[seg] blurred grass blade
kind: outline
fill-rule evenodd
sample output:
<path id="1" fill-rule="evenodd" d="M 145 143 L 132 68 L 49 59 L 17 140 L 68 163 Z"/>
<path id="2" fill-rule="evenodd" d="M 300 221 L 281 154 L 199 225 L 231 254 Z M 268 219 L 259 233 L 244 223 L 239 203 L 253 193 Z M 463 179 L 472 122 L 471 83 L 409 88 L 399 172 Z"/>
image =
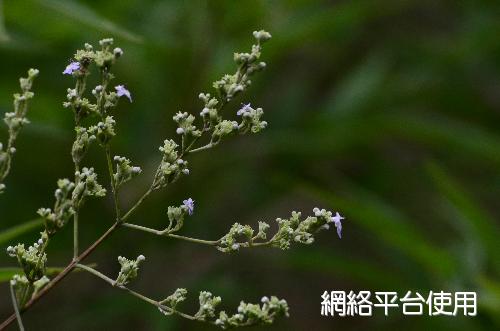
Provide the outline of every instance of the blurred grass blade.
<path id="1" fill-rule="evenodd" d="M 293 268 L 296 270 L 302 270 L 306 272 L 319 272 L 344 278 L 361 284 L 370 286 L 372 288 L 390 288 L 396 290 L 404 287 L 404 281 L 394 273 L 389 272 L 378 266 L 361 259 L 352 259 L 352 257 L 345 257 L 330 251 L 327 251 L 315 248 L 309 248 L 305 251 L 300 250 L 288 253 L 285 258 L 276 262 L 283 265 L 283 268 Z"/>
<path id="2" fill-rule="evenodd" d="M 5 26 L 4 15 L 4 11 L 3 0 L 0 0 L 0 43 L 8 41 L 10 39 Z"/>
<path id="3" fill-rule="evenodd" d="M 493 264 L 496 270 L 500 275 L 500 248 L 498 236 L 500 232 L 494 219 L 470 197 L 461 185 L 456 181 L 440 166 L 435 162 L 429 162 L 426 167 L 430 176 L 444 196 L 462 217 L 467 226 L 463 231 L 464 237 L 471 237 L 470 231 L 472 231 L 477 244 L 481 244 L 486 247 L 489 259 Z"/>
<path id="4" fill-rule="evenodd" d="M 43 218 L 38 218 L 16 226 L 7 229 L 0 232 L 0 245 L 4 245 L 13 239 L 25 233 L 37 228 L 41 227 L 43 223 Z"/>
<path id="5" fill-rule="evenodd" d="M 455 269 L 455 262 L 452 256 L 444 250 L 429 243 L 425 237 L 417 227 L 398 210 L 374 195 L 351 184 L 343 183 L 342 189 L 350 197 L 345 197 L 324 189 L 312 183 L 303 183 L 299 188 L 303 189 L 319 198 L 336 210 L 341 210 L 347 217 L 349 222 L 353 222 L 372 232 L 379 239 L 413 259 L 417 263 L 425 267 L 429 274 L 443 278 L 450 276 Z"/>
<path id="6" fill-rule="evenodd" d="M 107 32 L 132 42 L 139 43 L 143 41 L 142 37 L 114 23 L 99 15 L 86 6 L 78 2 L 74 1 L 44 0 L 33 0 L 41 5 L 69 18 L 80 22 L 93 28 Z"/>

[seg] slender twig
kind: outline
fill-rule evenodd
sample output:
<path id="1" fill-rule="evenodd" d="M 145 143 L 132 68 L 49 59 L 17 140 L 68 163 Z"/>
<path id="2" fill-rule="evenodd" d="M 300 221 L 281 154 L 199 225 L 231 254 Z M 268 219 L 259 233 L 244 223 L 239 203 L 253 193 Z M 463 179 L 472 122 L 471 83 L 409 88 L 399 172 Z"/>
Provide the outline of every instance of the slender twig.
<path id="1" fill-rule="evenodd" d="M 190 150 L 189 153 L 193 153 L 209 149 L 213 147 L 214 146 L 215 146 L 214 144 L 210 143 L 208 144 L 203 146 L 195 149 Z"/>
<path id="2" fill-rule="evenodd" d="M 151 186 L 139 199 L 124 215 L 120 220 L 122 222 L 129 218 L 135 211 L 143 202 L 153 191 L 153 189 Z"/>
<path id="3" fill-rule="evenodd" d="M 90 267 L 83 265 L 77 264 L 76 266 L 86 271 L 103 280 L 110 285 L 117 288 L 121 289 L 138 298 L 144 301 L 161 309 L 178 315 L 191 320 L 197 320 L 196 317 L 176 310 L 168 306 L 163 305 L 158 301 L 150 298 L 125 286 L 121 285 L 117 285 L 115 281 L 102 273 Z"/>
<path id="4" fill-rule="evenodd" d="M 73 216 L 73 259 L 77 258 L 79 253 L 79 210 L 78 205 L 75 209 L 75 212 Z M 79 176 L 76 176 L 76 173 L 79 172 L 79 164 L 75 162 L 75 185 L 78 185 L 79 180 Z"/>
<path id="5" fill-rule="evenodd" d="M 122 226 L 142 231 L 150 233 L 157 235 L 162 236 L 178 239 L 195 243 L 208 245 L 215 246 L 220 243 L 220 240 L 213 241 L 193 238 L 174 234 L 159 230 L 152 229 L 147 227 L 133 224 L 129 223 L 123 223 Z"/>
<path id="6" fill-rule="evenodd" d="M 169 232 L 165 230 L 158 230 L 143 226 L 129 223 L 122 223 L 121 225 L 125 227 L 149 233 L 156 235 L 190 242 L 200 244 L 212 246 L 217 246 L 221 243 L 221 239 L 217 240 L 207 240 L 195 238 L 174 234 Z M 248 242 L 244 242 L 236 243 L 241 247 L 260 247 L 267 246 L 273 243 L 274 237 L 267 241 L 261 242 L 253 242 L 259 237 L 255 236 Z"/>
<path id="7" fill-rule="evenodd" d="M 22 320 L 20 314 L 18 306 L 18 304 L 13 286 L 14 285 L 10 284 L 10 290 L 12 302 L 14 309 L 16 318 L 18 323 L 19 329 L 20 331 L 24 331 L 24 328 Z"/>

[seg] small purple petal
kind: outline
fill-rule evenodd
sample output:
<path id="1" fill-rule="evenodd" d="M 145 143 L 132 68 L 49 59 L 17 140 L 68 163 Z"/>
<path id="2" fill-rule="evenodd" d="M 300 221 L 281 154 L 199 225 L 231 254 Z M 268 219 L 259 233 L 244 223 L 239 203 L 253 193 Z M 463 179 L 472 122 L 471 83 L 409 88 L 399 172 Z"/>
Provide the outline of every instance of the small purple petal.
<path id="1" fill-rule="evenodd" d="M 130 102 L 132 102 L 132 98 L 130 92 L 122 85 L 118 85 L 114 87 L 116 88 L 115 89 L 118 97 L 125 96 L 129 99 Z"/>
<path id="2" fill-rule="evenodd" d="M 63 74 L 70 75 L 74 73 L 72 72 L 79 70 L 80 68 L 80 63 L 78 62 L 71 62 L 70 64 L 66 66 L 65 71 L 64 69 Z"/>
<path id="3" fill-rule="evenodd" d="M 337 230 L 337 235 L 338 233 L 339 238 L 342 238 L 342 233 L 341 235 L 342 229 L 342 227 L 341 220 L 345 219 L 337 212 L 336 211 L 335 217 L 334 215 L 331 219 L 334 223 Z"/>
<path id="4" fill-rule="evenodd" d="M 250 111 L 251 107 L 251 104 L 249 103 L 247 104 L 242 104 L 242 108 L 241 108 L 237 111 L 237 115 L 240 116 L 249 111 Z"/>
<path id="5" fill-rule="evenodd" d="M 194 200 L 192 198 L 188 198 L 188 199 L 183 201 L 183 204 L 187 209 L 189 215 L 192 215 L 194 211 Z"/>

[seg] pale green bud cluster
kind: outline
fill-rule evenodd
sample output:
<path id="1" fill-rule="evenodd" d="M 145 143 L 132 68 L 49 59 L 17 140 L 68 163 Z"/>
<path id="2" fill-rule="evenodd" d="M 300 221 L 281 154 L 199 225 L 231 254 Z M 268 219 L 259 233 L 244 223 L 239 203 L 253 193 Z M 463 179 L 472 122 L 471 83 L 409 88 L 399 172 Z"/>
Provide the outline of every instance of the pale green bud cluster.
<path id="1" fill-rule="evenodd" d="M 81 95 L 84 91 L 80 91 L 76 88 L 68 88 L 66 97 L 67 101 L 62 103 L 64 108 L 71 108 L 75 113 L 78 119 L 78 121 L 89 116 L 91 114 L 97 111 L 97 105 L 92 103 L 86 98 Z"/>
<path id="2" fill-rule="evenodd" d="M 71 195 L 75 187 L 75 184 L 67 179 L 61 179 L 57 181 L 58 188 L 55 192 L 55 198 L 56 200 L 53 211 L 49 208 L 40 208 L 37 213 L 44 219 L 46 231 L 50 236 L 54 234 L 65 225 L 75 212 L 73 201 Z"/>
<path id="3" fill-rule="evenodd" d="M 331 223 L 333 223 L 332 213 L 324 209 L 314 208 L 313 211 L 316 216 L 310 216 L 301 221 L 301 212 L 292 212 L 291 217 L 287 219 L 277 218 L 278 230 L 268 241 L 262 241 L 268 238 L 267 232 L 271 226 L 268 223 L 260 221 L 258 224 L 258 233 L 254 235 L 255 231 L 248 225 L 242 225 L 238 223 L 233 224 L 228 233 L 221 238 L 217 242 L 216 248 L 221 251 L 227 253 L 235 252 L 244 247 L 250 247 L 256 245 L 270 245 L 284 250 L 290 248 L 291 243 L 310 244 L 314 242 L 314 236 L 317 231 L 329 229 Z M 342 225 L 334 225 L 339 228 Z"/>
<path id="4" fill-rule="evenodd" d="M 10 283 L 14 290 L 16 296 L 16 300 L 19 306 L 24 306 L 26 302 L 34 296 L 49 283 L 50 279 L 48 277 L 44 276 L 34 282 L 30 282 L 25 275 L 17 275 L 16 273 L 10 281 Z"/>
<path id="5" fill-rule="evenodd" d="M 162 231 L 165 233 L 172 233 L 176 232 L 181 229 L 184 223 L 185 218 L 188 213 L 188 208 L 184 205 L 180 205 L 182 206 L 169 206 L 167 212 L 167 216 L 169 220 L 169 224 L 167 228 Z"/>
<path id="6" fill-rule="evenodd" d="M 9 246 L 6 250 L 8 255 L 17 259 L 19 265 L 23 271 L 23 275 L 15 275 L 11 280 L 11 284 L 14 290 L 18 304 L 22 307 L 34 295 L 50 281 L 45 275 L 46 271 L 47 256 L 45 251 L 49 240 L 48 234 L 44 231 L 38 241 L 26 249 L 24 244 L 19 244 L 15 246 Z"/>
<path id="7" fill-rule="evenodd" d="M 200 113 L 200 115 L 202 118 L 206 127 L 217 124 L 220 120 L 217 108 L 219 101 L 208 93 L 200 93 L 198 98 L 204 102 L 204 107 Z"/>
<path id="8" fill-rule="evenodd" d="M 220 296 L 213 296 L 211 292 L 205 291 L 201 291 L 199 295 L 199 308 L 198 312 L 194 316 L 200 320 L 205 321 L 211 318 L 215 317 L 216 308 L 220 304 L 222 300 Z"/>
<path id="9" fill-rule="evenodd" d="M 15 246 L 8 246 L 7 251 L 8 255 L 12 257 L 16 257 L 27 278 L 32 282 L 37 280 L 44 276 L 45 273 L 47 257 L 45 251 L 46 244 L 48 240 L 48 236 L 45 232 L 41 232 L 41 238 L 37 242 L 32 245 L 26 250 L 24 244 L 19 244 Z"/>
<path id="10" fill-rule="evenodd" d="M 115 125 L 116 123 L 112 116 L 107 116 L 104 121 L 101 121 L 94 126 L 91 126 L 88 130 L 88 132 L 96 136 L 97 140 L 101 146 L 106 146 L 115 135 L 116 135 L 115 130 Z"/>
<path id="11" fill-rule="evenodd" d="M 216 81 L 213 85 L 222 99 L 229 102 L 232 99 L 238 94 L 245 90 L 251 84 L 251 80 L 249 78 L 252 74 L 265 68 L 266 64 L 258 61 L 261 55 L 261 44 L 271 38 L 270 33 L 263 31 L 255 31 L 254 36 L 258 43 L 253 45 L 250 53 L 234 53 L 234 60 L 239 66 L 238 71 L 232 75 L 224 75 L 220 80 Z"/>
<path id="12" fill-rule="evenodd" d="M 287 302 L 281 298 L 281 300 L 274 296 L 272 296 L 270 300 L 268 297 L 263 297 L 261 301 L 262 305 L 242 302 L 241 301 L 236 313 L 229 317 L 224 310 L 220 312 L 219 317 L 215 322 L 215 324 L 223 329 L 229 329 L 237 327 L 264 324 L 270 324 L 274 322 L 275 318 L 284 316 L 288 317 L 289 308 Z"/>
<path id="13" fill-rule="evenodd" d="M 237 251 L 241 248 L 240 237 L 243 241 L 242 242 L 247 244 L 251 242 L 254 231 L 249 225 L 242 225 L 238 223 L 234 223 L 229 232 L 223 237 L 221 239 L 217 249 L 223 252 L 232 252 Z"/>
<path id="14" fill-rule="evenodd" d="M 139 255 L 135 260 L 130 260 L 124 257 L 120 256 L 118 257 L 118 261 L 121 267 L 120 271 L 115 281 L 115 285 L 124 286 L 137 277 L 137 273 L 141 262 L 145 261 L 145 257 L 143 255 Z"/>
<path id="15" fill-rule="evenodd" d="M 239 114 L 242 118 L 242 121 L 239 127 L 241 132 L 245 133 L 249 131 L 249 130 L 253 133 L 257 133 L 266 128 L 268 123 L 265 121 L 261 121 L 261 117 L 262 117 L 264 113 L 262 108 L 258 108 L 254 109 L 249 105 L 245 105 L 240 109 Z"/>
<path id="16" fill-rule="evenodd" d="M 116 171 L 113 176 L 114 177 L 115 189 L 118 189 L 119 187 L 138 175 L 142 172 L 141 168 L 136 166 L 132 166 L 130 160 L 124 157 L 119 156 L 115 156 L 114 161 L 116 164 Z"/>
<path id="17" fill-rule="evenodd" d="M 86 129 L 87 128 L 77 126 L 75 129 L 76 135 L 75 140 L 72 147 L 72 158 L 74 163 L 78 165 L 82 161 L 86 154 L 91 143 L 96 140 L 96 136 Z"/>
<path id="18" fill-rule="evenodd" d="M 224 311 L 217 312 L 217 308 L 221 304 L 222 300 L 220 296 L 215 296 L 210 292 L 202 290 L 199 294 L 199 309 L 193 317 L 198 320 L 202 321 L 209 322 L 223 329 L 229 329 L 237 327 L 241 327 L 272 323 L 276 318 L 284 316 L 288 317 L 289 308 L 286 301 L 273 296 L 270 299 L 265 296 L 261 299 L 261 304 L 246 303 L 241 300 L 236 313 L 230 316 Z M 178 305 L 186 300 L 188 291 L 180 287 L 171 295 L 159 302 L 159 311 L 166 315 L 171 315 L 178 311 Z"/>
<path id="19" fill-rule="evenodd" d="M 156 189 L 162 188 L 175 181 L 183 174 L 185 175 L 189 175 L 188 162 L 180 158 L 177 150 L 178 146 L 173 140 L 168 139 L 164 141 L 164 145 L 158 149 L 163 155 L 160 165 L 157 170 L 152 187 Z"/>
<path id="20" fill-rule="evenodd" d="M 97 181 L 97 174 L 95 173 L 93 168 L 88 168 L 84 167 L 81 171 L 75 173 L 75 177 L 78 183 L 76 184 L 72 194 L 72 198 L 73 204 L 77 209 L 81 207 L 87 197 L 102 197 L 106 195 L 106 191 Z"/>
<path id="21" fill-rule="evenodd" d="M 289 219 L 283 219 L 279 218 L 276 220 L 279 228 L 278 231 L 272 240 L 272 245 L 284 249 L 288 249 L 293 242 L 305 244 L 310 244 L 314 242 L 314 234 L 320 230 L 329 228 L 326 226 L 332 222 L 332 213 L 323 209 L 321 210 L 315 207 L 314 211 L 316 216 L 309 216 L 304 220 L 300 221 L 301 213 L 294 211 Z"/>
<path id="22" fill-rule="evenodd" d="M 161 305 L 165 305 L 169 307 L 170 308 L 175 310 L 178 305 L 182 302 L 186 300 L 187 294 L 187 290 L 183 288 L 178 288 L 173 294 L 169 296 L 165 299 L 161 301 L 160 302 Z M 160 312 L 164 313 L 166 315 L 170 315 L 174 313 L 170 310 L 165 310 L 160 307 L 159 308 Z"/>
<path id="23" fill-rule="evenodd" d="M 178 112 L 174 117 L 173 115 L 173 120 L 177 123 L 178 127 L 176 130 L 176 134 L 182 135 L 186 137 L 198 137 L 201 135 L 201 131 L 197 129 L 195 125 L 193 125 L 195 118 L 194 116 L 189 114 L 186 112 Z"/>
<path id="24" fill-rule="evenodd" d="M 34 94 L 31 90 L 34 79 L 38 76 L 39 72 L 37 69 L 30 69 L 28 72 L 28 77 L 24 78 L 20 78 L 19 82 L 20 82 L 21 93 L 15 93 L 13 105 L 14 111 L 5 113 L 4 117 L 4 121 L 8 128 L 9 137 L 6 149 L 1 142 L 0 145 L 0 195 L 5 188 L 5 184 L 2 183 L 5 179 L 10 171 L 12 157 L 16 151 L 14 144 L 21 129 L 24 125 L 30 123 L 26 116 L 27 114 L 29 100 L 33 98 Z"/>

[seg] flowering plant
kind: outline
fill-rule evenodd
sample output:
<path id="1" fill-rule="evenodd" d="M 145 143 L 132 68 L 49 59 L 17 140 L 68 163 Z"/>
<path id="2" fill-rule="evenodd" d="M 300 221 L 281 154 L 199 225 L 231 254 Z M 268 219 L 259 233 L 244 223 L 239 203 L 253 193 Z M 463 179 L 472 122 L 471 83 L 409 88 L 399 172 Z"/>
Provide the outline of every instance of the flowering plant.
<path id="1" fill-rule="evenodd" d="M 256 41 L 249 53 L 234 53 L 237 69 L 234 74 L 227 74 L 213 83 L 215 94 L 203 93 L 198 95 L 203 105 L 198 117 L 183 111 L 174 115 L 178 140 L 166 139 L 159 149 L 161 159 L 148 189 L 130 208 L 123 210 L 119 198 L 120 189 L 143 171 L 126 157 L 112 155 L 111 142 L 118 132 L 113 114 L 121 99 L 133 103 L 132 94 L 123 83 L 112 87 L 114 76 L 111 70 L 123 53 L 121 49 L 113 46 L 113 39 L 102 39 L 98 50 L 89 44 L 75 54 L 72 62 L 62 72 L 75 80 L 75 87 L 68 88 L 64 107 L 72 111 L 75 125 L 75 137 L 71 152 L 74 168 L 74 179 L 59 179 L 55 193 L 55 202 L 53 208 L 39 208 L 38 213 L 44 220 L 44 229 L 36 242 L 27 248 L 21 243 L 7 248 L 8 255 L 16 259 L 23 271 L 9 281 L 15 313 L 0 325 L 1 330 L 16 319 L 23 330 L 21 315 L 72 271 L 78 269 L 86 271 L 116 288 L 124 291 L 156 307 L 161 313 L 214 324 L 224 329 L 242 326 L 272 323 L 277 317 L 289 315 L 287 302 L 274 296 L 264 296 L 259 304 L 241 302 L 234 314 L 217 311 L 222 299 L 207 291 L 199 292 L 199 310 L 193 314 L 183 313 L 179 307 L 188 295 L 187 289 L 179 288 L 163 299 L 153 299 L 128 287 L 138 275 L 140 266 L 146 259 L 142 254 L 135 258 L 118 257 L 120 271 L 114 278 L 103 274 L 94 268 L 81 263 L 119 226 L 160 236 L 211 246 L 224 253 L 235 253 L 242 249 L 265 246 L 287 249 L 294 243 L 311 244 L 317 231 L 328 229 L 332 223 L 341 237 L 341 216 L 319 208 L 313 208 L 313 215 L 303 218 L 300 212 L 293 212 L 289 218 L 278 218 L 276 233 L 269 235 L 270 225 L 260 221 L 257 228 L 236 223 L 219 240 L 206 240 L 180 235 L 184 222 L 195 214 L 195 200 L 186 198 L 181 204 L 167 207 L 168 224 L 161 230 L 130 222 L 144 200 L 153 193 L 188 175 L 190 171 L 187 156 L 210 149 L 232 136 L 259 132 L 267 127 L 267 122 L 262 120 L 264 110 L 245 103 L 235 113 L 234 119 L 224 119 L 223 111 L 235 97 L 245 91 L 251 84 L 251 76 L 265 68 L 266 64 L 260 61 L 262 45 L 272 37 L 268 32 L 262 30 L 252 33 Z M 82 253 L 79 247 L 79 215 L 87 199 L 104 197 L 109 194 L 114 200 L 115 218 L 108 230 Z M 9 128 L 9 140 L 5 150 L 0 143 L 0 183 L 4 180 L 10 169 L 16 137 L 21 127 L 28 122 L 26 118 L 28 100 L 33 97 L 32 84 L 39 71 L 31 68 L 27 78 L 21 78 L 22 94 L 14 94 L 14 112 L 6 114 L 5 121 Z M 47 271 L 47 248 L 57 233 L 69 222 L 73 222 L 73 260 L 58 274 L 50 280 Z M 84 165 L 86 153 L 94 143 L 102 148 L 106 159 L 110 184 L 108 189 L 104 188 L 93 168 Z M 100 74 L 100 84 L 91 89 L 92 101 L 87 97 L 87 78 L 94 69 Z M 0 184 L 0 190 L 6 187 Z"/>

